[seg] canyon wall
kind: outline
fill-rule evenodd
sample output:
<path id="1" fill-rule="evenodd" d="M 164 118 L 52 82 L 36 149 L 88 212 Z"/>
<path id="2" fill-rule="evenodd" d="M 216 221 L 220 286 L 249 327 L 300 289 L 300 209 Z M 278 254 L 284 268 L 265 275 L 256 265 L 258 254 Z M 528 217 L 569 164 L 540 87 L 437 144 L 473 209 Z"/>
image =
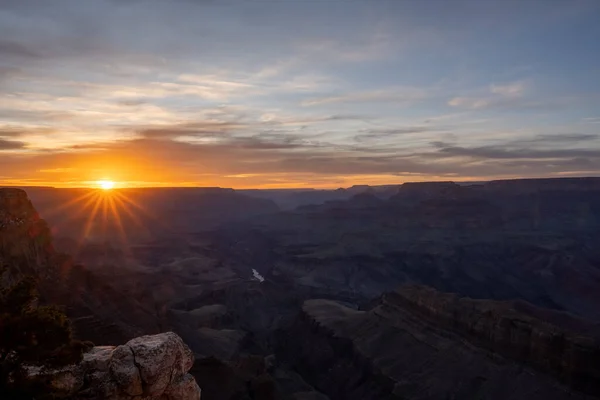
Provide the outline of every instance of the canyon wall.
<path id="1" fill-rule="evenodd" d="M 353 398 L 370 399 L 558 399 L 585 399 L 589 397 L 580 390 L 596 395 L 593 340 L 564 336 L 564 352 L 554 356 L 555 336 L 563 337 L 559 328 L 540 322 L 532 323 L 533 317 L 519 314 L 515 311 L 504 314 L 505 304 L 490 301 L 485 308 L 474 307 L 468 300 L 454 302 L 449 300 L 453 295 L 439 293 L 425 287 L 405 287 L 394 293 L 384 295 L 376 306 L 368 311 L 355 310 L 329 300 L 310 300 L 305 302 L 301 313 L 291 327 L 281 334 L 279 356 L 287 361 L 311 384 L 333 400 Z M 592 364 L 582 364 L 578 357 L 582 357 Z M 550 366 L 540 367 L 546 357 Z M 566 358 L 557 362 L 561 355 Z"/>

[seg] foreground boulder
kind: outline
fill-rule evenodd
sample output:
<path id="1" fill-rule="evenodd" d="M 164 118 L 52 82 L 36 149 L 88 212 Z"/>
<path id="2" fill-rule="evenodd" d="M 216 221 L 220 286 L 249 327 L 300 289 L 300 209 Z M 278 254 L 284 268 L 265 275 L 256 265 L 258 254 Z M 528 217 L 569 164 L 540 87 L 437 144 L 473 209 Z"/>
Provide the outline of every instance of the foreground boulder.
<path id="1" fill-rule="evenodd" d="M 27 379 L 38 384 L 42 382 L 47 385 L 49 391 L 56 392 L 58 396 L 76 399 L 102 399 L 187 400 L 200 400 L 201 391 L 193 377 L 188 372 L 194 363 L 194 357 L 191 351 L 177 334 L 171 332 L 150 336 L 138 337 L 120 346 L 105 346 L 95 347 L 84 355 L 83 360 L 78 364 L 59 369 L 47 369 L 36 367 L 26 367 Z"/>

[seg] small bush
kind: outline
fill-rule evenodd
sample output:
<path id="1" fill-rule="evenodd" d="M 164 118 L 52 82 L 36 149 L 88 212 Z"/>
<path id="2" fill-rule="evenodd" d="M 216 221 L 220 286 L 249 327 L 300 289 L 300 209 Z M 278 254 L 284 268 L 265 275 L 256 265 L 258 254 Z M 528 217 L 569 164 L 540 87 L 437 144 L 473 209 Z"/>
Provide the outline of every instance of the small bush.
<path id="1" fill-rule="evenodd" d="M 52 397 L 50 393 L 35 393 L 41 390 L 38 385 L 22 380 L 22 365 L 40 366 L 49 368 L 65 366 L 81 361 L 83 352 L 90 344 L 72 340 L 72 326 L 66 315 L 58 308 L 54 306 L 39 306 L 35 280 L 29 276 L 14 283 L 0 288 L 0 398 L 40 398 L 41 394 L 45 397 Z M 5 268 L 0 268 L 0 281 L 5 272 Z"/>

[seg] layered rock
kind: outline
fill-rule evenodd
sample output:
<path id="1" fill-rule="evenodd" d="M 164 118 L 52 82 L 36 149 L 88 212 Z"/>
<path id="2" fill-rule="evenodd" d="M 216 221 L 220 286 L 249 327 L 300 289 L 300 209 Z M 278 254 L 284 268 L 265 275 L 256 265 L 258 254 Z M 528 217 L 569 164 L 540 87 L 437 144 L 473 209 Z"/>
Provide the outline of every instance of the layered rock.
<path id="1" fill-rule="evenodd" d="M 36 279 L 42 302 L 63 305 L 67 314 L 72 320 L 77 338 L 105 344 L 118 344 L 145 333 L 158 333 L 158 322 L 154 311 L 116 290 L 104 280 L 83 266 L 76 264 L 70 256 L 58 253 L 54 248 L 51 230 L 45 220 L 41 218 L 24 190 L 3 187 L 0 191 L 0 264 L 8 267 L 9 271 L 8 278 L 17 279 L 25 274 Z"/>
<path id="2" fill-rule="evenodd" d="M 50 230 L 45 221 L 40 218 L 24 190 L 8 188 L 8 189 L 0 189 L 0 263 L 9 264 L 16 269 L 24 270 L 28 272 L 35 268 L 39 270 L 47 265 L 49 258 L 55 253 L 52 244 Z"/>
<path id="3" fill-rule="evenodd" d="M 435 293 L 425 288 L 418 297 L 412 293 L 420 289 L 411 289 L 384 296 L 378 305 L 369 311 L 355 310 L 327 300 L 310 300 L 304 303 L 302 312 L 293 325 L 282 335 L 280 355 L 293 365 L 309 383 L 332 399 L 516 399 L 584 399 L 588 397 L 566 386 L 538 367 L 545 354 L 551 361 L 555 359 L 550 352 L 544 353 L 544 341 L 560 330 L 543 330 L 550 326 L 542 322 L 532 325 L 532 338 L 539 338 L 543 342 L 529 344 L 530 353 L 522 353 L 527 331 L 524 325 L 531 322 L 533 317 L 494 317 L 487 323 L 489 309 L 480 309 L 461 304 L 450 312 L 444 307 L 439 308 Z M 578 384 L 576 388 L 594 392 L 595 388 L 592 381 L 596 373 L 594 366 L 595 349 L 585 348 L 585 359 L 593 364 L 586 366 L 567 358 L 581 356 L 577 347 L 573 352 L 562 353 L 562 371 L 569 372 L 569 376 L 586 376 L 586 385 Z M 461 329 L 457 329 L 453 319 L 445 316 L 449 313 L 460 321 L 465 320 L 489 342 L 499 344 L 490 346 Z M 586 341 L 568 338 L 562 343 L 569 349 L 568 343 L 581 344 Z M 435 307 L 427 307 L 425 299 L 433 296 Z M 515 360 L 513 354 L 524 354 L 526 359 Z M 439 311 L 439 318 L 434 312 L 424 311 L 432 308 Z M 509 328 L 506 321 L 515 322 L 514 328 Z M 575 384 L 583 382 L 572 380 L 566 383 Z"/>
<path id="4" fill-rule="evenodd" d="M 200 400 L 201 391 L 192 375 L 188 374 L 194 362 L 194 355 L 180 337 L 170 332 L 151 336 L 138 337 L 118 347 L 110 346 L 95 347 L 84 355 L 83 360 L 78 364 L 59 369 L 45 369 L 37 367 L 26 367 L 27 378 L 33 382 L 48 382 L 48 390 L 62 397 L 77 399 L 95 399 L 132 400 L 136 399 L 153 400 Z"/>
<path id="5" fill-rule="evenodd" d="M 584 329 L 588 332 L 594 332 L 593 324 L 568 316 L 562 316 L 560 323 L 566 326 L 558 326 L 538 318 L 539 315 L 558 323 L 557 313 L 532 307 L 525 308 L 514 302 L 501 302 L 463 298 L 455 294 L 439 292 L 431 288 L 416 285 L 404 287 L 397 291 L 384 295 L 381 307 L 374 311 L 380 315 L 388 315 L 397 313 L 398 308 L 408 308 L 460 334 L 476 344 L 489 349 L 506 357 L 518 360 L 555 376 L 571 386 L 589 392 L 600 394 L 600 347 L 597 339 L 578 335 L 575 331 Z"/>
<path id="6" fill-rule="evenodd" d="M 537 306 L 561 310 L 600 322 L 600 248 L 597 244 L 600 222 L 600 178 L 585 179 L 527 180 L 467 185 L 445 182 L 401 185 L 397 195 L 374 206 L 376 199 L 366 197 L 313 206 L 250 221 L 224 232 L 228 243 L 222 254 L 249 269 L 254 268 L 267 278 L 330 289 L 334 292 L 347 290 L 373 298 L 406 282 L 416 282 L 474 298 L 489 298 L 497 300 L 522 299 Z"/>
<path id="7" fill-rule="evenodd" d="M 224 361 L 214 357 L 198 358 L 191 372 L 195 376 L 203 391 L 203 397 L 207 399 L 218 400 L 283 400 L 288 398 L 282 396 L 277 389 L 276 384 L 272 376 L 268 373 L 265 359 L 260 356 L 244 356 L 232 361 Z"/>

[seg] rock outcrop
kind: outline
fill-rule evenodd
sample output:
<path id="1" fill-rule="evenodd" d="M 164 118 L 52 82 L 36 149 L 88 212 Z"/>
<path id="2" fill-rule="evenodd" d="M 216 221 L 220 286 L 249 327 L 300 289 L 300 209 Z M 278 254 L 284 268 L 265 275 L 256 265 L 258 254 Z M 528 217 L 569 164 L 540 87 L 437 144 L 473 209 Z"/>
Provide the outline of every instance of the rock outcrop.
<path id="1" fill-rule="evenodd" d="M 46 222 L 40 218 L 24 190 L 16 189 L 0 189 L 0 263 L 10 264 L 14 268 L 22 269 L 28 272 L 35 268 L 40 269 L 46 266 L 50 257 L 54 254 L 51 238 L 50 230 Z"/>
<path id="2" fill-rule="evenodd" d="M 143 334 L 159 332 L 156 313 L 143 304 L 137 303 L 136 299 L 119 292 L 106 281 L 82 265 L 77 265 L 70 256 L 57 252 L 53 245 L 52 231 L 45 220 L 41 218 L 24 190 L 11 188 L 0 188 L 0 264 L 9 267 L 9 278 L 18 278 L 27 275 L 35 278 L 42 302 L 63 305 L 67 314 L 72 321 L 77 338 L 103 344 L 118 344 Z"/>
<path id="3" fill-rule="evenodd" d="M 84 355 L 83 360 L 78 364 L 59 369 L 47 369 L 36 367 L 26 367 L 27 378 L 34 382 L 46 382 L 49 390 L 65 398 L 79 399 L 148 400 L 200 400 L 201 391 L 192 375 L 188 373 L 194 362 L 194 355 L 180 337 L 170 332 L 151 336 L 138 337 L 120 346 L 107 346 L 95 347 Z"/>
<path id="4" fill-rule="evenodd" d="M 427 288 L 410 287 L 383 297 L 378 305 L 368 311 L 356 310 L 328 300 L 310 300 L 305 302 L 301 313 L 295 322 L 282 336 L 279 356 L 289 362 L 309 383 L 332 399 L 510 399 L 587 399 L 587 395 L 574 390 L 563 383 L 573 384 L 575 388 L 597 394 L 594 383 L 597 379 L 597 352 L 592 348 L 582 348 L 587 341 L 560 334 L 560 329 L 540 321 L 535 323 L 533 316 L 521 316 L 515 311 L 504 313 L 505 305 L 490 301 L 484 309 L 473 306 L 473 300 L 449 301 L 452 307 L 443 306 L 452 295 L 440 294 Z M 556 355 L 543 349 L 548 345 L 559 344 L 555 337 L 564 338 L 562 345 L 567 349 L 561 364 L 555 364 Z M 539 368 L 545 356 L 554 370 Z M 586 378 L 560 381 L 551 375 Z M 581 364 L 578 357 L 583 357 L 589 364 Z"/>
<path id="5" fill-rule="evenodd" d="M 411 309 L 425 317 L 459 334 L 474 343 L 506 357 L 520 361 L 540 370 L 551 374 L 573 387 L 589 392 L 600 394 L 600 346 L 597 338 L 581 336 L 576 331 L 594 332 L 594 324 L 564 314 L 541 309 L 517 302 L 501 302 L 466 298 L 450 293 L 442 293 L 425 286 L 412 285 L 384 295 L 381 307 L 376 311 L 380 314 L 394 314 L 399 307 Z M 553 320 L 554 324 L 538 318 L 542 316 L 547 320 Z"/>

